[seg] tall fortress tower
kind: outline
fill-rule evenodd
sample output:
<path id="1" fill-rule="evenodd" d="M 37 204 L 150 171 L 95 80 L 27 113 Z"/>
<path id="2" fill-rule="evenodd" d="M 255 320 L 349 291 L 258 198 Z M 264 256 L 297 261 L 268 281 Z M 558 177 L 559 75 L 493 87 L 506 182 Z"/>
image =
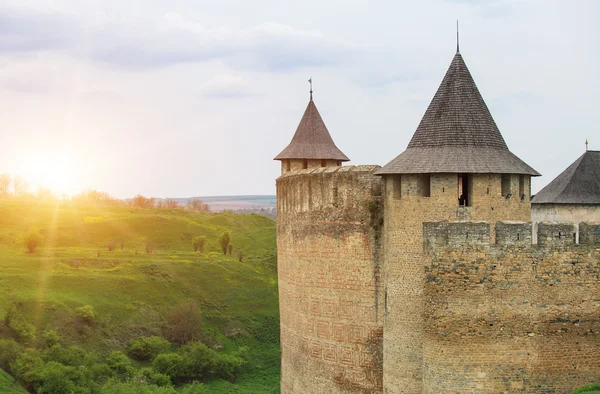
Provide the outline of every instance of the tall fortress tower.
<path id="1" fill-rule="evenodd" d="M 384 166 L 341 166 L 348 158 L 336 147 L 311 97 L 306 111 L 290 144 L 275 159 L 281 161 L 282 174 L 277 180 L 277 235 L 282 357 L 282 393 L 568 393 L 576 386 L 600 380 L 600 224 L 580 224 L 579 244 L 574 245 L 573 224 L 540 223 L 537 231 L 538 245 L 532 245 L 530 177 L 541 175 L 509 150 L 458 50 L 406 150 Z"/>

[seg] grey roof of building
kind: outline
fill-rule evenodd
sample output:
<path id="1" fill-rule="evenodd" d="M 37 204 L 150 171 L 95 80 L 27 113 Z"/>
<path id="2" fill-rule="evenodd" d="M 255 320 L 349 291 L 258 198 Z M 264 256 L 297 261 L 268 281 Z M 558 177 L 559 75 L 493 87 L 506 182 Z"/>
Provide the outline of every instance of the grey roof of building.
<path id="1" fill-rule="evenodd" d="M 600 151 L 587 151 L 545 187 L 533 197 L 532 204 L 600 204 Z"/>
<path id="2" fill-rule="evenodd" d="M 406 150 L 378 171 L 378 175 L 410 173 L 455 173 L 459 172 L 476 173 L 506 173 L 539 176 L 538 172 L 510 152 L 463 59 L 461 54 L 457 52 L 444 78 L 423 117 Z"/>
<path id="3" fill-rule="evenodd" d="M 315 105 L 311 98 L 297 129 L 290 143 L 274 160 L 294 159 L 324 159 L 344 161 L 349 161 L 349 158 L 336 146 Z"/>

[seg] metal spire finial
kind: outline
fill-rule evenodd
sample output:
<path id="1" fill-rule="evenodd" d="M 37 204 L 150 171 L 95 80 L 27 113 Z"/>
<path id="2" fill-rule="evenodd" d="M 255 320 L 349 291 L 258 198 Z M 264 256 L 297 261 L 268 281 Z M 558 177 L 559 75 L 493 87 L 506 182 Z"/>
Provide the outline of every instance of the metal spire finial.
<path id="1" fill-rule="evenodd" d="M 586 153 L 588 150 L 588 142 L 587 137 L 585 141 L 586 149 Z"/>
<path id="2" fill-rule="evenodd" d="M 458 54 L 460 53 L 459 46 L 459 27 L 458 20 L 457 18 L 456 25 L 456 53 Z"/>
<path id="3" fill-rule="evenodd" d="M 310 77 L 308 81 L 310 84 L 310 99 L 311 101 L 313 100 L 312 93 L 313 95 L 312 82 L 312 77 Z"/>

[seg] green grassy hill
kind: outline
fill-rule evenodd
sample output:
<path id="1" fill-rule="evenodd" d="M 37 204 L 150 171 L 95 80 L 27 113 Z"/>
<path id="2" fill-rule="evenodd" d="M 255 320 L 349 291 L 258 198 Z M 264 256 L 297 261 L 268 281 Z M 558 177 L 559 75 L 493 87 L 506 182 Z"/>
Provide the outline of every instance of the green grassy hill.
<path id="1" fill-rule="evenodd" d="M 0 317 L 4 317 L 9 307 L 9 299 L 18 302 L 20 311 L 36 328 L 36 346 L 41 347 L 41 333 L 51 328 L 59 334 L 65 346 L 75 344 L 104 358 L 113 350 L 124 350 L 130 340 L 150 335 L 165 336 L 165 314 L 180 301 L 195 300 L 200 307 L 203 316 L 201 338 L 205 344 L 222 352 L 231 352 L 243 345 L 250 348 L 248 364 L 234 382 L 216 379 L 206 382 L 212 392 L 278 392 L 279 377 L 278 310 L 276 271 L 275 221 L 259 215 L 205 214 L 179 210 L 149 210 L 118 206 L 100 207 L 63 203 L 28 201 L 0 201 Z M 23 245 L 22 237 L 30 227 L 37 227 L 44 236 L 44 243 L 35 253 L 28 253 Z M 94 324 L 90 327 L 79 324 L 74 310 L 84 305 L 92 305 L 95 315 Z M 217 238 L 226 230 L 230 233 L 233 255 L 222 255 Z M 206 236 L 205 253 L 193 252 L 192 237 Z M 123 240 L 125 246 L 110 252 L 105 246 L 110 242 Z M 9 338 L 15 334 L 0 322 L 0 338 Z M 150 255 L 145 252 L 147 242 L 155 248 Z M 240 250 L 244 255 L 243 262 L 237 261 Z"/>

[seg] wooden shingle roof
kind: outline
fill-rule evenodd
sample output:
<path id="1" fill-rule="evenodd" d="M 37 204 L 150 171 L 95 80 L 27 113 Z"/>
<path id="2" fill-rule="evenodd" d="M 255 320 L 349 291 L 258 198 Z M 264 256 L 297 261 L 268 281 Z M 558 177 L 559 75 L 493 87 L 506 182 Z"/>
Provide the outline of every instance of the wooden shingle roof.
<path id="1" fill-rule="evenodd" d="M 343 161 L 349 161 L 349 159 L 334 143 L 321 117 L 313 100 L 311 98 L 298 127 L 290 143 L 274 160 L 295 159 L 325 159 Z"/>
<path id="2" fill-rule="evenodd" d="M 600 204 L 600 151 L 587 151 L 545 187 L 533 197 L 532 204 Z"/>
<path id="3" fill-rule="evenodd" d="M 512 153 L 509 150 L 463 59 L 461 54 L 457 52 L 444 78 L 411 140 L 406 150 L 382 168 L 376 174 L 429 173 L 499 173 L 522 174 L 537 176 L 541 175 Z"/>

